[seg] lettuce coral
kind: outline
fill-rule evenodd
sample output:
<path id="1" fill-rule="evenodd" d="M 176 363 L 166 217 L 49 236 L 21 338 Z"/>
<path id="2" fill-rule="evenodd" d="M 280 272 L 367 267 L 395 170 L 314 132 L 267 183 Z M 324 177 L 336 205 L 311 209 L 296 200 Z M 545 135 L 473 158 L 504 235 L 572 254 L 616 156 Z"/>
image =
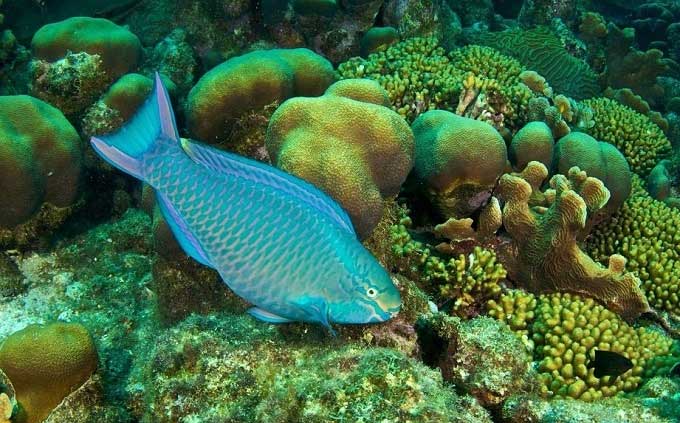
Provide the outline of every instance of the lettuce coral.
<path id="1" fill-rule="evenodd" d="M 489 302 L 489 313 L 510 326 L 532 351 L 537 362 L 542 384 L 541 392 L 544 397 L 564 397 L 590 401 L 615 395 L 619 392 L 629 392 L 635 390 L 642 382 L 645 371 L 656 365 L 656 359 L 669 355 L 673 341 L 653 329 L 635 328 L 623 321 L 615 314 L 592 299 L 566 293 L 545 294 L 538 297 L 521 292 L 515 292 L 503 296 L 500 300 Z M 594 357 L 594 350 L 613 351 L 623 355 L 633 361 L 633 368 L 617 378 L 606 376 L 597 379 L 588 364 Z"/>
<path id="2" fill-rule="evenodd" d="M 626 158 L 632 170 L 641 176 L 646 176 L 651 170 L 664 156 L 670 152 L 671 146 L 670 142 L 658 126 L 652 122 L 649 118 L 618 102 L 607 98 L 593 98 L 582 102 L 593 111 L 593 117 L 594 125 L 585 131 L 597 139 L 611 143 L 621 151 Z"/>

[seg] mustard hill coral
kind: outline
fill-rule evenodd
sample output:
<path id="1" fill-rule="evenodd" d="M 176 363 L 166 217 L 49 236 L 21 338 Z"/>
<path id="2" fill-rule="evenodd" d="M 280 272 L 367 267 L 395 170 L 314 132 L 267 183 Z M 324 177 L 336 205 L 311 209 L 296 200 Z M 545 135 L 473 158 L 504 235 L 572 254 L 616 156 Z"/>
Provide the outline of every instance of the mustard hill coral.
<path id="1" fill-rule="evenodd" d="M 666 310 L 680 317 L 680 210 L 670 207 L 663 202 L 654 199 L 643 189 L 643 183 L 639 178 L 635 178 L 633 192 L 613 218 L 601 225 L 597 226 L 587 241 L 586 248 L 594 258 L 601 261 L 611 254 L 620 254 L 628 260 L 628 269 L 636 274 L 642 281 L 642 288 L 651 305 L 657 309 Z"/>
<path id="2" fill-rule="evenodd" d="M 335 79 L 331 62 L 307 49 L 299 49 L 276 49 L 251 52 L 228 60 L 205 73 L 188 94 L 185 110 L 188 129 L 193 138 L 210 143 L 218 143 L 229 139 L 235 123 L 238 119 L 249 112 L 262 110 L 266 106 L 274 103 L 279 104 L 292 96 L 320 96 Z"/>
<path id="3" fill-rule="evenodd" d="M 670 152 L 671 146 L 670 142 L 658 126 L 647 117 L 613 100 L 606 98 L 596 98 L 583 101 L 583 104 L 592 109 L 594 125 L 584 131 L 599 140 L 611 143 L 622 152 L 634 172 L 644 177 L 664 156 Z"/>
<path id="4" fill-rule="evenodd" d="M 297 97 L 289 100 L 280 106 L 271 118 L 266 137 L 265 144 L 273 163 L 278 167 L 296 175 L 318 186 L 335 199 L 349 214 L 360 238 L 368 236 L 381 218 L 385 200 L 396 195 L 413 165 L 413 135 L 407 123 L 397 114 L 383 105 L 385 96 L 384 90 L 376 83 L 357 80 L 351 82 L 342 82 L 339 87 L 331 87 L 324 96 L 313 98 Z M 378 105 L 367 101 L 379 101 Z"/>
<path id="5" fill-rule="evenodd" d="M 505 142 L 499 133 L 489 124 L 476 120 L 459 116 L 446 111 L 436 110 L 424 113 L 414 121 L 412 127 L 415 138 L 415 175 L 427 184 L 429 194 L 440 211 L 447 217 L 465 217 L 478 208 L 488 199 L 497 180 L 506 168 L 507 152 Z"/>
<path id="6" fill-rule="evenodd" d="M 138 38 L 128 30 L 105 19 L 85 17 L 74 17 L 57 22 L 45 25 L 36 32 L 31 42 L 32 51 L 37 59 L 53 62 L 65 56 L 70 51 L 75 53 L 85 52 L 91 55 L 98 55 L 101 59 L 103 68 L 110 81 L 130 71 L 135 69 L 141 56 L 141 44 Z"/>
<path id="7" fill-rule="evenodd" d="M 585 226 L 588 215 L 602 208 L 609 198 L 609 193 L 600 180 L 589 177 L 577 168 L 570 169 L 568 176 L 554 175 L 550 181 L 551 190 L 547 191 L 548 207 L 531 207 L 532 195 L 537 196 L 539 187 L 548 174 L 546 167 L 537 162 L 531 162 L 521 174 L 506 174 L 501 177 L 498 192 L 505 202 L 503 209 L 503 224 L 513 241 L 506 246 L 502 256 L 512 280 L 532 292 L 538 293 L 560 291 L 572 292 L 594 297 L 625 318 L 632 319 L 649 310 L 649 306 L 639 286 L 640 280 L 631 273 L 623 273 L 626 259 L 618 254 L 609 258 L 609 268 L 604 268 L 579 248 L 577 238 Z"/>
<path id="8" fill-rule="evenodd" d="M 26 222 L 37 214 L 45 202 L 59 208 L 67 208 L 75 202 L 78 196 L 81 165 L 80 139 L 77 133 L 60 111 L 44 102 L 29 96 L 2 96 L 0 100 L 0 189 L 11 203 L 0 206 L 0 231 L 13 230 L 15 226 Z M 51 229 L 56 222 L 47 221 L 42 222 Z M 11 237 L 3 233 L 3 245 Z"/>
<path id="9" fill-rule="evenodd" d="M 88 380 L 97 367 L 97 354 L 92 337 L 81 324 L 56 322 L 45 325 L 31 325 L 7 337 L 0 345 L 0 367 L 8 376 L 15 388 L 18 402 L 24 411 L 27 423 L 41 423 L 57 405 L 68 395 Z"/>
<path id="10" fill-rule="evenodd" d="M 632 327 L 615 314 L 592 299 L 566 293 L 546 294 L 536 298 L 532 295 L 521 292 L 515 292 L 504 296 L 497 302 L 489 302 L 489 314 L 505 322 L 523 339 L 530 338 L 531 342 L 526 344 L 533 351 L 542 383 L 541 394 L 546 397 L 566 397 L 589 401 L 635 390 L 641 384 L 645 372 L 656 365 L 656 360 L 670 354 L 672 340 L 652 329 Z M 594 350 L 613 351 L 623 355 L 633 361 L 633 368 L 617 378 L 606 376 L 597 379 L 588 364 L 594 357 Z"/>

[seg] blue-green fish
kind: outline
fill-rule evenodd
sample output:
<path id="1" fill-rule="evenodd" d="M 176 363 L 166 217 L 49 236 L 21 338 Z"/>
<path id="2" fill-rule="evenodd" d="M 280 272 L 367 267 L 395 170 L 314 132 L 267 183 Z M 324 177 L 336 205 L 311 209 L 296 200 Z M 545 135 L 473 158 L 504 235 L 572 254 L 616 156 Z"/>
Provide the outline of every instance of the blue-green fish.
<path id="1" fill-rule="evenodd" d="M 217 270 L 225 282 L 235 293 L 255 306 L 248 311 L 259 319 L 274 323 L 295 321 L 318 322 L 329 328 L 331 323 L 355 324 L 387 321 L 400 310 L 401 299 L 387 272 L 359 242 L 347 213 L 327 195 L 305 181 L 265 164 L 211 148 L 179 137 L 167 92 L 156 74 L 153 92 L 132 119 L 116 132 L 91 140 L 92 147 L 110 164 L 150 185 L 155 190 L 159 206 L 174 235 L 186 253 L 201 263 Z"/>

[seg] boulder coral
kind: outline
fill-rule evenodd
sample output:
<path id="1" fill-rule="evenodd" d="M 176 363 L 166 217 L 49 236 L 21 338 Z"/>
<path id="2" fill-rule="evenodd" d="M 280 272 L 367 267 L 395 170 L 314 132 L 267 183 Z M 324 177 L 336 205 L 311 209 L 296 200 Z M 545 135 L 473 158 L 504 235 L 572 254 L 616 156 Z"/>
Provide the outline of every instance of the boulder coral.
<path id="1" fill-rule="evenodd" d="M 612 255 L 609 259 L 609 267 L 605 268 L 580 249 L 577 239 L 585 226 L 588 215 L 602 208 L 609 199 L 609 192 L 601 181 L 591 177 L 576 167 L 570 169 L 568 175 L 554 175 L 550 181 L 550 189 L 545 192 L 547 202 L 537 207 L 531 205 L 532 197 L 540 195 L 539 187 L 548 175 L 546 167 L 538 162 L 531 162 L 521 174 L 506 174 L 501 177 L 497 193 L 505 203 L 503 210 L 503 226 L 512 239 L 501 254 L 511 279 L 531 292 L 572 292 L 596 298 L 625 319 L 633 319 L 651 309 L 640 288 L 640 280 L 632 273 L 624 273 L 626 259 L 620 255 Z"/>
<path id="2" fill-rule="evenodd" d="M 623 204 L 630 194 L 632 185 L 632 173 L 626 159 L 620 151 L 613 145 L 605 142 L 601 142 L 582 132 L 573 132 L 559 139 L 555 147 L 552 169 L 554 173 L 566 175 L 572 167 L 577 166 L 591 177 L 596 178 L 603 182 L 610 193 L 609 201 L 597 214 L 611 215 Z"/>
<path id="3" fill-rule="evenodd" d="M 14 386 L 18 403 L 25 415 L 25 423 L 35 423 L 42 422 L 59 403 L 72 392 L 85 383 L 96 370 L 98 358 L 94 343 L 86 328 L 76 323 L 56 322 L 44 325 L 30 325 L 6 338 L 0 345 L 0 368 L 8 377 Z"/>
<path id="4" fill-rule="evenodd" d="M 38 59 L 53 62 L 62 58 L 70 51 L 75 53 L 85 52 L 91 55 L 99 55 L 104 69 L 109 79 L 112 80 L 135 69 L 141 57 L 142 48 L 139 39 L 132 32 L 105 19 L 86 17 L 73 17 L 61 21 L 45 25 L 36 32 L 31 41 L 31 45 L 34 55 Z"/>
<path id="5" fill-rule="evenodd" d="M 543 163 L 546 167 L 550 167 L 552 162 L 554 141 L 550 127 L 544 122 L 533 121 L 527 124 L 514 135 L 510 144 L 508 151 L 510 160 L 514 168 L 519 170 L 524 169 L 530 161 L 537 161 Z"/>
<path id="6" fill-rule="evenodd" d="M 279 104 L 289 98 L 296 96 L 319 96 L 336 80 L 331 62 L 307 49 L 298 49 L 276 49 L 251 52 L 228 60 L 212 69 L 202 76 L 188 94 L 185 109 L 188 131 L 193 138 L 209 143 L 228 141 L 237 120 L 249 112 L 261 110 L 270 104 Z"/>
<path id="7" fill-rule="evenodd" d="M 0 210 L 0 232 L 14 229 L 17 225 L 25 223 L 39 212 L 42 205 L 46 203 L 58 208 L 66 208 L 74 204 L 78 195 L 81 170 L 81 159 L 80 140 L 78 134 L 59 110 L 42 101 L 31 96 L 0 96 L 0 191 L 12 202 L 4 202 Z M 13 237 L 5 234 L 0 236 L 3 242 Z"/>
<path id="8" fill-rule="evenodd" d="M 369 54 L 385 50 L 391 45 L 399 41 L 399 33 L 394 27 L 373 27 L 364 34 L 360 41 L 360 52 L 362 57 L 366 58 Z"/>
<path id="9" fill-rule="evenodd" d="M 476 120 L 459 116 L 446 111 L 437 110 L 424 113 L 412 123 L 412 127 L 415 138 L 415 173 L 418 178 L 426 183 L 429 195 L 439 210 L 447 217 L 465 217 L 476 210 L 487 201 L 497 181 L 506 168 L 507 158 L 506 144 L 500 134 L 489 124 Z"/>
<path id="10" fill-rule="evenodd" d="M 276 166 L 318 186 L 336 200 L 348 213 L 359 236 L 363 238 L 369 235 L 383 214 L 384 201 L 396 195 L 412 167 L 414 143 L 412 133 L 406 122 L 396 113 L 384 106 L 385 91 L 376 83 L 357 80 L 350 82 L 344 82 L 338 87 L 333 86 L 321 97 L 295 97 L 282 104 L 272 116 L 267 132 L 265 143 L 272 161 Z"/>

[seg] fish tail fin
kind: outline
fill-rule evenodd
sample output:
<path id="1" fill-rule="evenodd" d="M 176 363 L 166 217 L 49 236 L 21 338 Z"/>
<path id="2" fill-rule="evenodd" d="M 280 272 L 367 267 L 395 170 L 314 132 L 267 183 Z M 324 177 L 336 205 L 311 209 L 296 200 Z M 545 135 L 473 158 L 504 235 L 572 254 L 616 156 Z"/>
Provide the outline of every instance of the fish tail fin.
<path id="1" fill-rule="evenodd" d="M 158 73 L 156 73 L 153 88 L 151 93 L 132 118 L 121 128 L 117 131 L 100 137 L 92 137 L 90 141 L 93 148 L 102 158 L 115 167 L 141 180 L 145 180 L 144 169 L 144 156 L 159 142 L 169 142 L 179 146 L 179 136 L 168 92 L 163 85 Z"/>

